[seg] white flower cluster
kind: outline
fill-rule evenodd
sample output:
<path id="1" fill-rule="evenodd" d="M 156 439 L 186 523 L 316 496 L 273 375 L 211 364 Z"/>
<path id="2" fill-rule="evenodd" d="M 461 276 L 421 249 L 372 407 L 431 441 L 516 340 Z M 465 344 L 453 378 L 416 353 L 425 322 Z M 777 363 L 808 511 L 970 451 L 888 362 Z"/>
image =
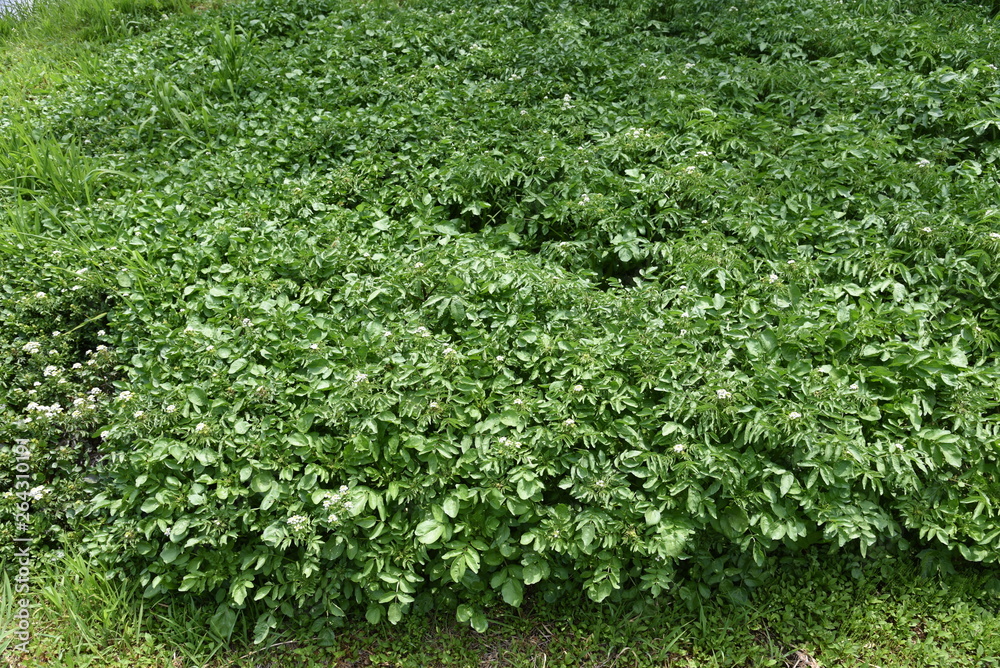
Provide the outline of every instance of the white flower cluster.
<path id="1" fill-rule="evenodd" d="M 39 404 L 35 402 L 29 402 L 26 407 L 26 411 L 31 412 L 43 413 L 47 417 L 52 417 L 63 412 L 63 407 L 58 402 L 48 406 Z"/>
<path id="2" fill-rule="evenodd" d="M 309 519 L 302 515 L 295 515 L 286 519 L 286 523 L 290 526 L 292 533 L 297 534 L 303 533 L 307 531 L 309 527 Z"/>
<path id="3" fill-rule="evenodd" d="M 37 342 L 32 341 L 25 344 L 21 349 L 29 354 L 37 354 L 41 348 L 41 344 Z"/>
<path id="4" fill-rule="evenodd" d="M 330 523 L 335 523 L 339 521 L 340 517 L 337 513 L 349 512 L 353 510 L 353 502 L 344 497 L 350 489 L 345 485 L 341 485 L 337 493 L 326 492 L 322 503 L 324 510 L 328 511 L 327 521 Z"/>
<path id="5" fill-rule="evenodd" d="M 426 327 L 420 326 L 413 333 L 422 337 L 430 337 L 431 335 L 430 331 Z"/>
<path id="6" fill-rule="evenodd" d="M 717 398 L 723 400 L 731 398 L 732 394 L 728 390 L 724 389 L 717 389 L 716 394 Z"/>
<path id="7" fill-rule="evenodd" d="M 931 165 L 930 161 L 924 158 L 922 158 L 917 161 L 916 166 L 922 168 L 923 168 L 927 167 Z"/>
<path id="8" fill-rule="evenodd" d="M 51 491 L 50 488 L 43 486 L 36 486 L 27 492 L 27 496 L 28 496 L 34 500 L 40 500 L 47 494 Z"/>
<path id="9" fill-rule="evenodd" d="M 43 375 L 47 377 L 53 377 L 57 376 L 61 373 L 61 369 L 59 367 L 52 365 L 47 365 L 43 371 Z"/>
<path id="10" fill-rule="evenodd" d="M 671 447 L 675 453 L 682 453 L 686 450 L 686 446 L 683 444 L 678 443 Z"/>
<path id="11" fill-rule="evenodd" d="M 122 391 L 117 395 L 117 400 L 123 402 L 127 402 L 131 400 L 134 396 L 133 392 L 127 391 Z"/>
<path id="12" fill-rule="evenodd" d="M 357 385 L 365 383 L 368 381 L 368 375 L 364 373 L 357 373 L 353 381 L 354 384 Z"/>
<path id="13" fill-rule="evenodd" d="M 802 417 L 802 414 L 797 411 L 793 411 L 787 416 L 791 419 L 798 419 Z"/>
<path id="14" fill-rule="evenodd" d="M 498 442 L 504 447 L 515 449 L 520 449 L 524 444 L 520 441 L 503 436 L 498 438 Z"/>
<path id="15" fill-rule="evenodd" d="M 991 232 L 989 236 L 991 237 L 989 238 L 996 240 L 1000 240 L 1000 232 Z"/>

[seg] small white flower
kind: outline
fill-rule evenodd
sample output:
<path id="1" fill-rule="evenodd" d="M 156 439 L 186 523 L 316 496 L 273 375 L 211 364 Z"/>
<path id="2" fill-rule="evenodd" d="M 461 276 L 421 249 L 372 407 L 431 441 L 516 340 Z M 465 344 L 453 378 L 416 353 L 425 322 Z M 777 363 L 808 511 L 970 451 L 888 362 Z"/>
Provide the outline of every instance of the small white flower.
<path id="1" fill-rule="evenodd" d="M 690 62 L 685 64 L 685 70 L 688 70 L 695 67 L 695 64 Z"/>
<path id="2" fill-rule="evenodd" d="M 991 239 L 1000 240 L 1000 232 L 991 232 L 990 235 L 989 235 Z"/>
<path id="3" fill-rule="evenodd" d="M 244 318 L 242 321 L 243 326 L 248 327 L 252 325 L 252 322 L 250 318 Z"/>
<path id="4" fill-rule="evenodd" d="M 673 451 L 677 453 L 681 453 L 685 451 L 686 447 L 684 444 L 683 444 L 677 443 L 679 444 L 676 444 L 672 447 Z"/>
<path id="5" fill-rule="evenodd" d="M 80 369 L 81 369 L 83 365 L 81 363 L 77 362 L 78 363 L 74 363 L 71 368 L 75 370 Z"/>
<path id="6" fill-rule="evenodd" d="M 200 433 L 201 432 L 205 431 L 207 429 L 207 425 L 204 423 L 199 422 L 195 427 L 195 431 Z"/>
<path id="7" fill-rule="evenodd" d="M 791 259 L 787 261 L 787 263 L 790 267 L 791 266 L 795 264 L 795 260 L 791 260 Z"/>
<path id="8" fill-rule="evenodd" d="M 523 405 L 524 401 L 519 398 L 516 398 L 513 400 L 513 404 L 518 406 Z"/>
<path id="9" fill-rule="evenodd" d="M 501 355 L 497 355 L 495 359 L 499 362 L 503 362 L 505 360 L 505 356 Z"/>
<path id="10" fill-rule="evenodd" d="M 457 352 L 454 348 L 450 347 L 446 347 L 443 351 L 443 354 L 448 356 L 456 354 Z"/>
<path id="11" fill-rule="evenodd" d="M 176 411 L 176 406 L 172 404 L 166 406 L 164 410 L 165 410 L 166 413 L 172 413 Z"/>
<path id="12" fill-rule="evenodd" d="M 368 378 L 367 374 L 361 373 L 357 373 L 353 381 L 356 384 L 364 383 L 367 382 Z"/>
<path id="13" fill-rule="evenodd" d="M 582 385 L 578 384 L 573 386 L 573 388 L 572 388 L 574 392 L 581 392 L 585 389 Z"/>
<path id="14" fill-rule="evenodd" d="M 420 262 L 418 262 L 414 264 L 414 268 L 418 268 L 417 269 L 424 267 L 424 263 Z"/>
<path id="15" fill-rule="evenodd" d="M 601 488 L 605 488 L 607 485 L 606 481 L 602 479 L 598 479 L 595 483 L 597 487 Z"/>
<path id="16" fill-rule="evenodd" d="M 330 514 L 327 519 L 329 523 L 336 523 L 338 520 L 338 516 L 335 514 Z"/>
<path id="17" fill-rule="evenodd" d="M 105 330 L 101 329 L 103 330 L 99 330 L 97 333 L 98 336 L 105 336 L 106 334 Z"/>
<path id="18" fill-rule="evenodd" d="M 133 417 L 137 419 L 142 417 L 145 414 L 143 410 L 139 410 L 134 412 Z"/>
<path id="19" fill-rule="evenodd" d="M 383 336 L 386 338 L 388 338 L 392 336 L 392 332 L 388 331 L 383 332 Z"/>
<path id="20" fill-rule="evenodd" d="M 432 410 L 438 410 L 440 407 L 438 403 L 439 402 L 433 401 L 429 403 L 429 408 Z"/>
<path id="21" fill-rule="evenodd" d="M 801 413 L 800 413 L 796 411 L 792 411 L 789 415 L 790 420 L 791 419 L 797 419 L 802 417 Z"/>
<path id="22" fill-rule="evenodd" d="M 928 233 L 932 232 L 933 231 L 931 227 L 927 226 L 921 228 L 923 232 Z"/>
<path id="23" fill-rule="evenodd" d="M 319 347 L 319 345 L 315 343 L 314 343 L 309 346 L 309 348 L 312 350 L 317 350 Z"/>
<path id="24" fill-rule="evenodd" d="M 779 276 L 775 273 L 771 273 L 768 278 L 769 282 L 773 284 L 779 280 Z"/>
<path id="25" fill-rule="evenodd" d="M 850 383 L 849 389 L 854 390 L 856 390 L 855 391 L 859 389 L 859 387 L 858 383 L 852 383 L 851 385 Z"/>
<path id="26" fill-rule="evenodd" d="M 211 352 L 215 350 L 215 349 L 214 345 L 208 345 L 206 348 L 206 352 Z"/>
<path id="27" fill-rule="evenodd" d="M 685 167 L 685 171 L 688 173 L 692 173 L 696 171 L 697 170 L 697 166 L 689 166 Z"/>
<path id="28" fill-rule="evenodd" d="M 731 397 L 731 392 L 725 389 L 719 389 L 715 391 L 718 399 L 727 399 Z"/>
<path id="29" fill-rule="evenodd" d="M 48 295 L 44 292 L 40 291 L 35 293 L 35 297 L 39 299 L 43 299 Z"/>
<path id="30" fill-rule="evenodd" d="M 59 331 L 53 331 L 52 334 L 53 337 L 59 337 L 61 334 L 61 332 Z"/>
<path id="31" fill-rule="evenodd" d="M 917 161 L 916 165 L 922 168 L 927 167 L 931 165 L 930 161 L 924 158 L 922 158 Z"/>
<path id="32" fill-rule="evenodd" d="M 575 425 L 575 420 L 571 418 L 568 418 L 562 423 L 566 426 L 571 426 Z"/>
<path id="33" fill-rule="evenodd" d="M 102 352 L 108 349 L 109 348 L 105 345 L 99 345 L 95 348 L 97 352 Z"/>
<path id="34" fill-rule="evenodd" d="M 107 430 L 100 432 L 100 436 L 101 440 L 106 440 L 110 437 L 111 433 L 111 432 Z"/>
<path id="35" fill-rule="evenodd" d="M 127 401 L 131 400 L 134 396 L 132 392 L 126 390 L 119 393 L 117 399 L 120 401 Z"/>
<path id="36" fill-rule="evenodd" d="M 102 394 L 102 392 L 99 388 L 93 387 L 95 388 L 91 388 L 88 392 L 88 394 L 93 395 L 97 395 Z"/>
<path id="37" fill-rule="evenodd" d="M 50 365 L 45 367 L 43 371 L 43 375 L 47 377 L 57 376 L 60 372 L 59 368 L 53 365 Z"/>
<path id="38" fill-rule="evenodd" d="M 892 446 L 898 451 L 903 451 L 904 447 L 902 443 L 896 443 Z"/>
<path id="39" fill-rule="evenodd" d="M 40 344 L 37 342 L 29 342 L 22 346 L 22 350 L 30 354 L 37 354 L 40 350 Z"/>

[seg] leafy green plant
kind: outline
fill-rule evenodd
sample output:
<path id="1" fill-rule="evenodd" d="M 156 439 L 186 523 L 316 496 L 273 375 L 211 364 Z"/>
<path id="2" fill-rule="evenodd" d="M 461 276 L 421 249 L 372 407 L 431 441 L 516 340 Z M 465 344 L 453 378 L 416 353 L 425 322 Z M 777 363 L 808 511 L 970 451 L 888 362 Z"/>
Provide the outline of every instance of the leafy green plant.
<path id="1" fill-rule="evenodd" d="M 75 146 L 18 191 L 54 213 L 19 213 L 7 254 L 29 241 L 34 258 L 44 257 L 58 216 L 71 222 L 82 252 L 45 271 L 71 275 L 92 260 L 110 331 L 106 401 L 79 439 L 101 458 L 86 515 L 73 515 L 75 535 L 96 562 L 154 596 L 184 592 L 212 610 L 221 631 L 253 604 L 255 638 L 261 643 L 298 615 L 318 634 L 349 614 L 398 624 L 408 612 L 441 608 L 483 632 L 495 607 L 583 592 L 596 602 L 621 605 L 670 594 L 695 610 L 715 593 L 736 596 L 768 579 L 786 555 L 810 549 L 885 556 L 919 550 L 927 569 L 947 571 L 952 560 L 998 562 L 996 251 L 1000 250 L 992 120 L 997 115 L 996 28 L 972 12 L 927 2 L 904 14 L 871 3 L 761 2 L 720 12 L 714 2 L 477 2 L 330 2 L 250 2 L 224 7 L 210 24 L 182 23 L 136 38 L 67 95 L 23 108 L 37 137 L 69 137 Z M 5 389 L 15 437 L 24 439 L 25 389 L 39 362 L 18 352 L 43 334 L 49 314 L 79 314 L 87 302 L 68 297 L 50 312 L 30 301 L 39 277 L 29 275 L 6 290 L 21 327 L 5 335 L 12 370 Z M 74 201 L 81 166 L 134 174 Z M 969 28 L 964 43 L 942 29 L 944 16 Z"/>

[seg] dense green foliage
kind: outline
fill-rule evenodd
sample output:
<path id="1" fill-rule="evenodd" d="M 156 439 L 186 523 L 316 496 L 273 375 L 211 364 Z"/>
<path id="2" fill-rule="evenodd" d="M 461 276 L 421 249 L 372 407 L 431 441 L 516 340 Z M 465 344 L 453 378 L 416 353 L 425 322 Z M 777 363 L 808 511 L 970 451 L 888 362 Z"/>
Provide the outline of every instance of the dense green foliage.
<path id="1" fill-rule="evenodd" d="M 256 0 L 220 10 L 215 23 L 179 21 L 122 45 L 99 72 L 0 117 L 0 182 L 4 183 L 3 292 L 3 430 L 52 462 L 33 471 L 39 484 L 80 481 L 32 516 L 64 526 L 116 574 L 138 577 L 148 594 L 182 591 L 214 597 L 217 630 L 232 629 L 235 608 L 262 601 L 256 636 L 263 639 L 283 615 L 308 614 L 321 625 L 352 607 L 395 622 L 409 609 L 443 606 L 481 630 L 492 602 L 519 605 L 528 587 L 550 597 L 582 588 L 596 601 L 675 593 L 688 600 L 757 583 L 783 554 L 813 545 L 867 551 L 920 550 L 930 560 L 999 561 L 997 395 L 1000 108 L 998 30 L 978 11 L 931 2 L 892 7 L 863 2 L 536 2 L 321 2 Z M 29 401 L 70 407 L 95 382 L 83 351 L 101 341 L 102 399 L 80 417 L 30 407 Z M 79 470 L 96 452 L 103 456 L 88 489 Z M 68 502 L 94 494 L 86 519 Z"/>

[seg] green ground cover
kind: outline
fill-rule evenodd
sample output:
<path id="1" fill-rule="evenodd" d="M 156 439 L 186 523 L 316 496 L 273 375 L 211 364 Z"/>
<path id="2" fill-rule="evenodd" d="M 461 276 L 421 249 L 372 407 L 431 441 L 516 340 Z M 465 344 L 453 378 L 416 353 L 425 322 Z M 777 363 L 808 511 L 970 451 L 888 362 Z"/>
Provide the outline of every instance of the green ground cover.
<path id="1" fill-rule="evenodd" d="M 227 644 L 295 637 L 405 663 L 399 650 L 447 625 L 418 661 L 472 663 L 488 655 L 464 626 L 504 642 L 538 637 L 570 600 L 583 616 L 546 661 L 604 662 L 782 665 L 798 649 L 829 661 L 938 665 L 996 664 L 998 517 L 998 271 L 1000 244 L 1000 33 L 983 5 L 928 2 L 521 2 L 252 0 L 195 12 L 176 2 L 46 4 L 36 20 L 0 20 L 6 71 L 0 83 L 0 414 L 0 557 L 10 566 L 24 537 L 38 559 L 39 626 L 50 630 L 37 661 L 68 650 L 108 660 L 116 636 L 154 666 L 173 639 L 211 629 L 183 660 L 201 661 Z M 399 634 L 375 653 L 362 619 Z M 829 600 L 866 600 L 864 608 L 823 608 L 804 592 Z M 508 664 L 529 662 L 531 647 L 520 647 Z M 734 619 L 722 647 L 710 643 Z"/>

